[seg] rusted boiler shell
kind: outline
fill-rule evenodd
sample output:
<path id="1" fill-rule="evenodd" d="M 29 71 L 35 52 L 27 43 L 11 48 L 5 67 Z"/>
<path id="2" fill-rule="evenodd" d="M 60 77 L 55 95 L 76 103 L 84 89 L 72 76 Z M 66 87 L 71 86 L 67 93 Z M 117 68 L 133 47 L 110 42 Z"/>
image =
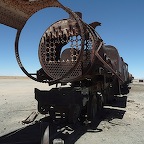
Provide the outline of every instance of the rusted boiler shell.
<path id="1" fill-rule="evenodd" d="M 39 56 L 40 62 L 46 74 L 54 80 L 63 79 L 60 81 L 64 81 L 68 82 L 73 81 L 76 79 L 83 79 L 85 74 L 86 75 L 90 75 L 90 72 L 92 68 L 96 63 L 97 59 L 95 55 L 96 48 L 94 48 L 99 46 L 99 36 L 94 33 L 93 33 L 94 29 L 88 25 L 84 24 L 83 22 L 81 23 L 85 29 L 84 30 L 85 37 L 84 42 L 84 49 L 82 49 L 82 38 L 80 34 L 80 28 L 77 23 L 76 20 L 72 19 L 63 19 L 53 24 L 46 30 L 41 39 L 39 47 Z M 97 39 L 97 43 L 94 43 L 92 33 L 94 34 Z M 88 31 L 88 26 L 91 31 L 92 32 Z"/>
<path id="2" fill-rule="evenodd" d="M 109 45 L 105 45 L 103 48 L 105 53 L 105 59 L 106 61 L 122 79 L 123 81 L 127 81 L 128 77 L 128 65 L 124 62 L 122 57 L 120 57 L 120 56 L 117 49 L 113 46 Z"/>

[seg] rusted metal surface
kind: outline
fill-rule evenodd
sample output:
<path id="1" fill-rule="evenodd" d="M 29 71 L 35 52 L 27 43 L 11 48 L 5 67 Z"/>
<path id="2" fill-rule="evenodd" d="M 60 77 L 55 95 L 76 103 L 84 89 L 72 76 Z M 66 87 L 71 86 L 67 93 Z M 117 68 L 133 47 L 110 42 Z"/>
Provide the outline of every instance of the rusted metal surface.
<path id="1" fill-rule="evenodd" d="M 57 7 L 61 8 L 65 11 L 72 17 L 76 20 L 78 25 L 80 29 L 81 39 L 81 50 L 79 55 L 82 55 L 82 51 L 84 47 L 84 32 L 82 23 L 80 18 L 76 13 L 72 12 L 69 8 L 65 7 L 61 4 L 57 2 L 56 6 L 55 4 L 54 2 L 53 6 L 51 3 L 51 7 L 56 7 L 57 5 Z M 21 32 L 22 28 L 18 30 L 15 42 L 15 53 L 17 61 L 20 67 L 25 74 L 32 79 L 40 82 L 47 82 L 47 79 L 46 81 L 42 81 L 36 78 L 29 73 L 24 67 L 21 61 L 19 54 L 19 46 L 18 48 L 19 39 Z M 75 68 L 76 66 L 77 68 L 78 62 L 79 61 L 76 61 L 72 68 L 63 76 L 62 75 L 61 79 L 65 76 L 69 75 L 69 73 L 71 73 Z M 54 78 L 53 83 L 57 83 L 59 80 L 60 79 L 55 79 Z M 80 59 L 80 57 L 77 58 Z"/>
<path id="2" fill-rule="evenodd" d="M 115 71 L 120 72 L 120 69 L 119 66 L 120 68 L 119 63 L 119 54 L 116 48 L 112 46 L 108 45 L 107 44 L 104 48 L 105 52 L 105 59 L 106 61 Z"/>
<path id="3" fill-rule="evenodd" d="M 30 17 L 32 15 L 36 12 L 44 8 L 49 7 L 59 7 L 60 5 L 60 3 L 56 0 L 1 0 L 0 3 L 0 23 L 17 29 L 21 29 L 24 25 L 26 22 Z"/>
<path id="4" fill-rule="evenodd" d="M 107 46 L 104 46 L 105 56 L 105 60 L 110 67 L 115 71 L 118 76 L 121 76 L 119 77 L 123 80 L 121 81 L 126 81 L 128 77 L 128 66 L 123 60 L 121 56 L 120 58 L 120 56 L 117 49 L 113 46 L 109 45 L 105 45 Z"/>
<path id="5" fill-rule="evenodd" d="M 58 79 L 67 73 L 75 64 L 79 56 L 79 53 L 81 46 L 80 47 L 81 42 L 81 38 L 80 34 L 79 29 L 75 20 L 69 19 L 65 20 L 62 20 L 55 23 L 47 29 L 42 38 L 40 43 L 39 52 L 39 58 L 42 66 L 44 70 L 50 77 L 54 79 Z M 80 75 L 82 74 L 81 67 L 81 62 L 79 62 L 79 63 L 72 73 L 69 76 L 68 74 L 69 79 L 72 78 L 76 78 Z M 69 43 L 68 47 L 63 51 L 62 52 L 62 47 Z"/>
<path id="6" fill-rule="evenodd" d="M 91 68 L 96 58 L 95 55 L 95 50 L 98 48 L 99 44 L 100 38 L 97 34 L 93 34 L 93 32 L 92 27 L 89 26 L 80 21 L 81 24 L 84 28 L 84 33 L 82 34 L 80 33 L 81 31 L 79 26 L 76 20 L 75 20 L 70 17 L 70 19 L 61 20 L 51 25 L 45 32 L 41 39 L 39 47 L 39 56 L 40 62 L 46 74 L 52 78 L 54 80 L 60 79 L 58 80 L 63 81 L 73 81 L 77 79 L 83 79 L 81 78 L 85 76 Z M 93 23 L 93 28 L 101 23 Z M 63 52 L 62 49 L 64 45 L 68 45 L 67 46 Z M 84 41 L 84 49 L 80 46 L 82 46 L 82 40 Z M 94 39 L 92 35 L 94 35 L 96 42 L 94 42 Z M 82 35 L 84 35 L 85 40 L 83 40 Z M 73 69 L 73 71 L 70 70 Z"/>

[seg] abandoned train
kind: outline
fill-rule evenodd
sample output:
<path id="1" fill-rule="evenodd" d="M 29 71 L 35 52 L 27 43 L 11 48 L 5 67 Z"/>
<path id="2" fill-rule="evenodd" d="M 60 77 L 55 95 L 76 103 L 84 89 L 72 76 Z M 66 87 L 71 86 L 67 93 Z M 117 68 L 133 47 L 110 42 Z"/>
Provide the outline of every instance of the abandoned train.
<path id="1" fill-rule="evenodd" d="M 78 119 L 85 118 L 91 121 L 95 118 L 97 112 L 101 110 L 103 106 L 111 102 L 115 95 L 126 94 L 129 92 L 128 84 L 131 80 L 131 77 L 128 71 L 128 64 L 124 62 L 123 58 L 119 54 L 117 49 L 113 46 L 109 45 L 105 45 L 102 39 L 99 35 L 94 29 L 101 24 L 98 22 L 94 22 L 90 24 L 83 22 L 81 13 L 72 11 L 68 8 L 61 5 L 58 5 L 67 12 L 70 16 L 69 18 L 60 20 L 54 23 L 50 26 L 46 30 L 41 38 L 38 51 L 39 59 L 41 67 L 36 73 L 36 77 L 26 71 L 21 62 L 18 49 L 19 36 L 21 31 L 18 31 L 16 39 L 16 46 L 15 50 L 18 63 L 20 67 L 26 75 L 36 81 L 41 82 L 48 83 L 49 85 L 56 84 L 66 85 L 66 84 L 70 83 L 70 85 L 66 87 L 58 87 L 54 88 L 49 91 L 45 91 L 37 89 L 35 89 L 35 97 L 38 102 L 38 111 L 43 114 L 49 113 L 52 118 L 55 118 L 58 113 L 63 117 L 67 118 L 70 123 L 75 123 Z"/>
<path id="2" fill-rule="evenodd" d="M 95 30 L 96 25 L 97 27 L 101 23 L 96 22 L 89 24 L 82 22 L 80 13 L 75 13 L 80 20 L 80 22 L 83 27 L 83 38 L 81 34 L 80 26 L 77 21 L 73 18 L 63 19 L 58 21 L 50 26 L 45 32 L 42 37 L 40 41 L 38 53 L 39 53 L 39 58 L 42 68 L 37 71 L 37 79 L 40 81 L 45 81 L 50 84 L 54 84 L 61 83 L 62 85 L 66 84 L 70 82 L 70 87 L 59 88 L 55 88 L 49 91 L 42 91 L 35 88 L 35 95 L 38 102 L 38 109 L 40 113 L 45 114 L 49 112 L 52 117 L 55 117 L 56 113 L 58 112 L 68 118 L 68 121 L 74 123 L 78 118 L 85 117 L 90 120 L 93 120 L 97 113 L 97 112 L 101 110 L 105 104 L 110 103 L 114 97 L 114 95 L 127 94 L 129 90 L 128 88 L 128 84 L 130 80 L 128 69 L 128 64 L 124 62 L 123 58 L 119 56 L 118 50 L 114 46 L 108 45 L 104 45 L 103 41 L 100 37 Z"/>

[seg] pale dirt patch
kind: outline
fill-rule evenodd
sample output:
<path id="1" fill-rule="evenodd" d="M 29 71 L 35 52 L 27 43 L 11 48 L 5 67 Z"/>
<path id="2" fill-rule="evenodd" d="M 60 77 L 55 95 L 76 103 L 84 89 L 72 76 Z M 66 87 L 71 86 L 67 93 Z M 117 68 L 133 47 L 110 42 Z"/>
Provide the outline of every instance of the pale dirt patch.
<path id="1" fill-rule="evenodd" d="M 28 115 L 30 115 L 31 112 L 36 111 L 37 111 L 37 102 L 34 97 L 34 88 L 38 88 L 42 90 L 48 90 L 56 86 L 48 86 L 48 84 L 39 83 L 29 79 L 9 79 L 5 78 L 7 79 L 0 79 L 0 136 L 4 135 L 24 126 L 23 124 L 22 126 L 22 120 L 26 119 Z"/>

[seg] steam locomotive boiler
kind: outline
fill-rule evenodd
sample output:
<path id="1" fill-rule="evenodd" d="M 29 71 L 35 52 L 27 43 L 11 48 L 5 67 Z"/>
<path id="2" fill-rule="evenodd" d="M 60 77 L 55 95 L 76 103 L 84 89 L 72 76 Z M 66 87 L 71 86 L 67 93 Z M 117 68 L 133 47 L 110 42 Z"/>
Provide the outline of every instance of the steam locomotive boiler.
<path id="1" fill-rule="evenodd" d="M 94 22 L 90 24 L 85 23 L 82 19 L 82 14 L 79 12 L 74 12 L 59 3 L 55 5 L 61 8 L 67 12 L 70 15 L 69 18 L 60 20 L 54 23 L 48 27 L 41 37 L 38 50 L 38 54 L 41 67 L 36 73 L 36 77 L 26 71 L 21 62 L 18 49 L 18 43 L 21 30 L 18 31 L 16 39 L 15 48 L 16 57 L 19 65 L 22 70 L 27 76 L 36 81 L 41 82 L 47 83 L 50 85 L 56 84 L 66 85 L 65 87 L 57 87 L 47 91 L 35 89 L 35 97 L 38 102 L 38 111 L 42 114 L 47 114 L 49 113 L 52 118 L 55 118 L 58 113 L 61 117 L 65 117 L 70 123 L 75 123 L 78 119 L 85 118 L 91 121 L 95 118 L 97 112 L 100 112 L 104 105 L 111 102 L 115 95 L 124 94 L 128 92 L 129 74 L 128 69 L 128 65 L 124 62 L 123 58 L 119 56 L 118 50 L 113 46 L 104 44 L 102 39 L 99 35 L 95 30 L 96 26 L 100 26 L 100 22 Z M 68 82 L 70 86 L 67 86 Z"/>

